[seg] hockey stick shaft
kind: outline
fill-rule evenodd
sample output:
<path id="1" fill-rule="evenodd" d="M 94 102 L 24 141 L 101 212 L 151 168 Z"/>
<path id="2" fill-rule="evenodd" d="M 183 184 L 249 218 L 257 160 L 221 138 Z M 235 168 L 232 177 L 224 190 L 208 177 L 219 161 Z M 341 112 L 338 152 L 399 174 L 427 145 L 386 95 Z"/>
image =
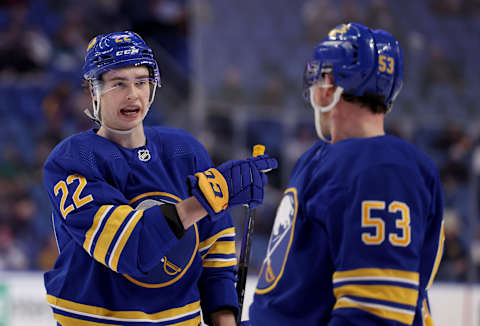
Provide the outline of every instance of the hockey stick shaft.
<path id="1" fill-rule="evenodd" d="M 246 221 L 245 224 L 240 253 L 238 267 L 238 279 L 236 289 L 239 305 L 239 311 L 237 317 L 237 326 L 241 322 L 245 292 L 246 282 L 248 271 L 248 266 L 250 258 L 251 240 L 253 236 L 254 223 L 255 217 L 255 209 L 250 209 L 247 205 L 245 208 Z M 253 149 L 253 157 L 263 155 L 265 150 L 265 146 L 261 145 L 255 145 Z"/>

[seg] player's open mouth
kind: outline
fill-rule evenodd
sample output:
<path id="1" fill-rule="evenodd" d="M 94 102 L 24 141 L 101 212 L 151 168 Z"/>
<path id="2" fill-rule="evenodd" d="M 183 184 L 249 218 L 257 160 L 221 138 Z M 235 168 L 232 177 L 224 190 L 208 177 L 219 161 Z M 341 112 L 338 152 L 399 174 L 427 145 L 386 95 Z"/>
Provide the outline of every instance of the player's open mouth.
<path id="1" fill-rule="evenodd" d="M 128 107 L 120 110 L 121 114 L 124 115 L 129 116 L 137 114 L 140 110 L 138 107 Z"/>

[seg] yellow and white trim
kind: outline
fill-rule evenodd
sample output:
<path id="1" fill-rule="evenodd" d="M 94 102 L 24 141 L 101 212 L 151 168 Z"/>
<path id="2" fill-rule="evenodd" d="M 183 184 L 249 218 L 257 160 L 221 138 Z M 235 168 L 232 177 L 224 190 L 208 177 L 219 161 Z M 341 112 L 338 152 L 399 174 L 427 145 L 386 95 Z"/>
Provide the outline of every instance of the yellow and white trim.
<path id="1" fill-rule="evenodd" d="M 387 319 L 393 320 L 409 325 L 413 323 L 415 312 L 405 309 L 398 308 L 380 304 L 363 302 L 355 300 L 348 298 L 343 297 L 338 299 L 333 309 L 350 308 L 354 308 L 363 310 L 371 313 L 382 318 Z"/>
<path id="2" fill-rule="evenodd" d="M 361 268 L 359 269 L 350 270 L 344 271 L 338 271 L 333 274 L 333 284 L 344 282 L 365 281 L 383 281 L 405 283 L 417 286 L 419 285 L 419 273 L 401 270 L 390 269 L 370 268 Z"/>
<path id="3" fill-rule="evenodd" d="M 120 325 L 123 322 L 165 322 L 172 321 L 192 315 L 192 319 L 188 323 L 172 324 L 173 325 L 189 325 L 196 326 L 199 324 L 194 322 L 200 316 L 196 316 L 200 313 L 200 301 L 193 302 L 182 307 L 173 308 L 155 313 L 146 313 L 142 311 L 115 311 L 100 307 L 78 303 L 68 300 L 55 297 L 51 295 L 47 295 L 47 301 L 52 307 L 65 312 L 78 315 L 78 319 L 61 315 L 64 320 L 64 322 L 57 319 L 63 326 L 70 324 L 70 321 L 75 321 L 74 325 L 93 325 L 80 318 L 83 316 L 107 321 L 118 321 Z M 66 320 L 68 323 L 64 324 Z M 79 322 L 86 322 L 82 324 Z"/>

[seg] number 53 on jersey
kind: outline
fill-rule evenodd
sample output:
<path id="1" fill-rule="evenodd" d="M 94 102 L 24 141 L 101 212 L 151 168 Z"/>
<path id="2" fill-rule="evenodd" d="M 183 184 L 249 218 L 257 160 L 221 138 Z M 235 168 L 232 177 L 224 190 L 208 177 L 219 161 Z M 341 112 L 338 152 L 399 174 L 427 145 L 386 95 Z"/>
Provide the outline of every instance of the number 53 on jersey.
<path id="1" fill-rule="evenodd" d="M 362 219 L 361 221 L 362 229 L 366 229 L 361 235 L 362 242 L 368 245 L 380 245 L 385 241 L 386 233 L 385 222 L 383 218 L 376 216 L 381 211 L 387 211 L 392 218 L 395 219 L 395 231 L 388 234 L 388 241 L 394 246 L 406 247 L 410 244 L 411 240 L 410 213 L 410 208 L 406 203 L 398 201 L 393 201 L 387 204 L 385 201 L 379 201 L 370 200 L 366 201 L 362 201 Z M 381 214 L 384 216 L 387 214 Z"/>

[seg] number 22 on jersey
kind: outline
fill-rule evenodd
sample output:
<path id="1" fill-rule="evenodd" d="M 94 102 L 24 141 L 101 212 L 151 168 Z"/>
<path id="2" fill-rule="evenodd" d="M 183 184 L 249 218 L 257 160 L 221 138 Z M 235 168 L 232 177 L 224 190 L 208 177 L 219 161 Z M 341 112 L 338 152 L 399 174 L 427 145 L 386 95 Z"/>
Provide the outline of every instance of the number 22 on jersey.
<path id="1" fill-rule="evenodd" d="M 64 219 L 65 219 L 68 214 L 76 208 L 78 208 L 84 205 L 93 200 L 92 194 L 81 198 L 80 196 L 82 191 L 87 183 L 86 179 L 82 176 L 77 174 L 67 176 L 66 182 L 63 180 L 59 181 L 54 187 L 54 192 L 55 196 L 58 196 L 61 190 L 60 210 Z M 74 191 L 72 196 L 73 204 L 71 204 L 66 207 L 65 206 L 69 192 L 67 184 L 72 184 L 76 180 L 78 180 L 78 184 Z"/>
<path id="2" fill-rule="evenodd" d="M 370 200 L 362 202 L 362 228 L 374 228 L 374 232 L 364 232 L 361 234 L 362 242 L 368 245 L 380 245 L 385 239 L 385 223 L 384 219 L 374 216 L 374 212 L 380 210 L 385 210 L 387 204 L 383 201 L 374 201 Z M 410 212 L 410 209 L 407 204 L 397 201 L 392 201 L 388 206 L 388 213 L 394 214 L 396 213 L 400 213 L 400 217 L 395 219 L 395 226 L 399 233 L 389 233 L 388 239 L 391 244 L 395 246 L 405 247 L 409 245 L 411 241 Z"/>

